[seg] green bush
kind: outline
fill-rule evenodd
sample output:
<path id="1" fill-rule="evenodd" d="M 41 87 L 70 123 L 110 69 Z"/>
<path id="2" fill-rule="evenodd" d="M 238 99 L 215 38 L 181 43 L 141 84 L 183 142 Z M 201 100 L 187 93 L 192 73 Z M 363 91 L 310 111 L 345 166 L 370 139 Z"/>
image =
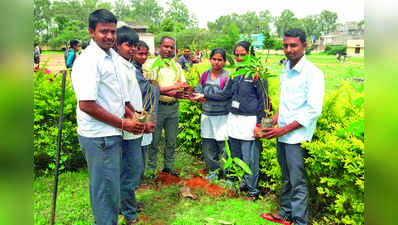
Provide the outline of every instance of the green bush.
<path id="1" fill-rule="evenodd" d="M 318 121 L 316 130 L 312 141 L 308 143 L 303 143 L 302 146 L 308 151 L 308 155 L 306 159 L 306 164 L 310 185 L 310 202 L 312 217 L 321 224 L 363 224 L 364 217 L 364 143 L 363 120 L 364 116 L 363 105 L 363 95 L 344 82 L 342 87 L 330 95 L 325 96 L 323 111 L 321 116 Z M 281 178 L 280 169 L 277 161 L 276 152 L 275 140 L 263 140 L 263 151 L 261 154 L 260 167 L 263 174 L 262 178 L 259 182 L 259 186 L 279 193 L 281 185 Z"/>
<path id="2" fill-rule="evenodd" d="M 346 46 L 338 45 L 334 46 L 326 45 L 324 51 L 326 54 L 331 55 L 336 55 L 337 53 L 341 54 L 339 55 L 346 54 L 346 50 L 347 48 Z"/>
<path id="3" fill-rule="evenodd" d="M 201 133 L 200 122 L 202 105 L 199 103 L 191 101 L 181 101 L 179 109 L 179 129 L 177 139 L 177 144 L 178 148 L 184 151 L 194 155 L 202 155 L 201 138 Z M 197 83 L 199 82 L 200 76 L 207 68 L 196 64 L 185 73 L 185 77 L 189 85 L 196 87 Z"/>
<path id="4" fill-rule="evenodd" d="M 45 66 L 39 71 L 34 73 L 34 141 L 33 139 L 35 173 L 38 175 L 46 173 L 51 169 L 55 168 L 55 161 L 57 145 L 58 128 L 60 101 L 62 85 L 62 74 L 56 74 L 46 71 Z M 83 166 L 84 162 L 78 142 L 76 128 L 76 100 L 69 76 L 67 76 L 64 105 L 64 116 L 62 138 L 62 145 L 60 161 L 60 170 L 75 170 Z"/>

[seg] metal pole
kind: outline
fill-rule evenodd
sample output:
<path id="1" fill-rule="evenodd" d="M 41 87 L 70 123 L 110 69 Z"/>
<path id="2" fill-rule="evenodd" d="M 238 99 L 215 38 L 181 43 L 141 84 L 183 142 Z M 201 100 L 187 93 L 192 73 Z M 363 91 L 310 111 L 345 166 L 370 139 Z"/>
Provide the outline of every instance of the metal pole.
<path id="1" fill-rule="evenodd" d="M 174 51 L 175 55 L 174 59 L 176 59 L 177 55 L 177 45 L 176 30 L 176 19 L 174 14 L 174 39 L 175 43 L 173 44 L 175 44 L 174 49 L 175 53 Z"/>
<path id="2" fill-rule="evenodd" d="M 65 70 L 63 71 L 62 80 L 62 88 L 60 104 L 60 111 L 58 128 L 60 129 L 58 130 L 57 145 L 56 164 L 55 171 L 54 188 L 52 205 L 51 220 L 51 225 L 54 225 L 55 220 L 56 202 L 58 188 L 59 164 L 60 158 L 61 144 L 62 134 L 63 114 L 64 103 L 65 89 L 66 77 L 67 71 Z"/>

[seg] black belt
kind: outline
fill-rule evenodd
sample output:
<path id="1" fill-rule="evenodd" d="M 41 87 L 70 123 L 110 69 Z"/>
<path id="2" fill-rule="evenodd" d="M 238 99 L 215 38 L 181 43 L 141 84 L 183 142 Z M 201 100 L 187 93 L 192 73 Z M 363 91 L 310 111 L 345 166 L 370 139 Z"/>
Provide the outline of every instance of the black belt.
<path id="1" fill-rule="evenodd" d="M 169 102 L 159 101 L 160 104 L 165 105 L 175 105 L 173 104 L 177 103 L 177 101 L 173 101 Z"/>

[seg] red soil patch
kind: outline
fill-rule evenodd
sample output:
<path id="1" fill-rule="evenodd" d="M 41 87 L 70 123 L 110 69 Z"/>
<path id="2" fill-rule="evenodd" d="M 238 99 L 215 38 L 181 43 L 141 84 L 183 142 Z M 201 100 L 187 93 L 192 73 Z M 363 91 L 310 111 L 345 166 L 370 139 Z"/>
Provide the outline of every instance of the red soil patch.
<path id="1" fill-rule="evenodd" d="M 187 186 L 192 189 L 196 188 L 199 189 L 205 190 L 208 195 L 212 195 L 217 197 L 223 195 L 225 192 L 226 194 L 227 189 L 214 184 L 210 184 L 209 181 L 203 178 L 199 177 L 192 178 L 194 179 L 184 181 Z"/>
<path id="2" fill-rule="evenodd" d="M 191 189 L 200 189 L 205 191 L 208 195 L 212 195 L 213 196 L 218 197 L 225 194 L 227 197 L 234 198 L 238 196 L 238 194 L 225 188 L 219 186 L 215 184 L 210 184 L 209 181 L 201 177 L 197 176 L 190 180 L 183 180 L 180 178 L 167 173 L 162 172 L 158 172 L 158 176 L 154 181 L 154 182 L 159 184 L 160 183 L 164 185 L 179 185 L 184 184 Z M 199 174 L 206 176 L 206 169 L 199 170 Z M 160 190 L 161 187 L 157 185 L 156 187 L 155 185 L 155 190 Z"/>
<path id="3" fill-rule="evenodd" d="M 224 188 L 214 184 L 209 184 L 207 188 L 207 193 L 215 196 L 221 196 L 227 189 Z"/>
<path id="4" fill-rule="evenodd" d="M 192 189 L 193 188 L 200 188 L 205 189 L 207 185 L 209 182 L 209 181 L 200 177 L 197 177 L 193 178 L 194 179 L 184 181 L 184 182 L 188 187 Z"/>
<path id="5" fill-rule="evenodd" d="M 143 215 L 139 215 L 138 217 L 139 221 L 143 223 L 144 224 L 148 224 L 149 223 L 149 219 L 148 216 Z"/>
<path id="6" fill-rule="evenodd" d="M 165 173 L 160 171 L 158 174 L 158 177 L 153 181 L 156 183 L 160 182 L 161 183 L 165 185 L 174 185 L 179 183 L 183 180 L 180 178 L 175 176 L 168 173 Z"/>

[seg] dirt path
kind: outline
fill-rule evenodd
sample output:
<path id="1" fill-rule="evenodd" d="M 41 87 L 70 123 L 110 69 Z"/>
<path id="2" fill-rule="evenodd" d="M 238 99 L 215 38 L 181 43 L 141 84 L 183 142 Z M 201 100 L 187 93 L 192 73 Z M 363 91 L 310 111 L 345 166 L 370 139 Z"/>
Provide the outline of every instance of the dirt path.
<path id="1" fill-rule="evenodd" d="M 62 70 L 66 70 L 64 56 L 63 54 L 49 54 L 47 55 L 41 55 L 40 58 L 40 67 L 45 66 L 43 65 L 47 63 L 47 64 L 46 68 L 50 70 L 52 72 L 56 73 Z"/>

